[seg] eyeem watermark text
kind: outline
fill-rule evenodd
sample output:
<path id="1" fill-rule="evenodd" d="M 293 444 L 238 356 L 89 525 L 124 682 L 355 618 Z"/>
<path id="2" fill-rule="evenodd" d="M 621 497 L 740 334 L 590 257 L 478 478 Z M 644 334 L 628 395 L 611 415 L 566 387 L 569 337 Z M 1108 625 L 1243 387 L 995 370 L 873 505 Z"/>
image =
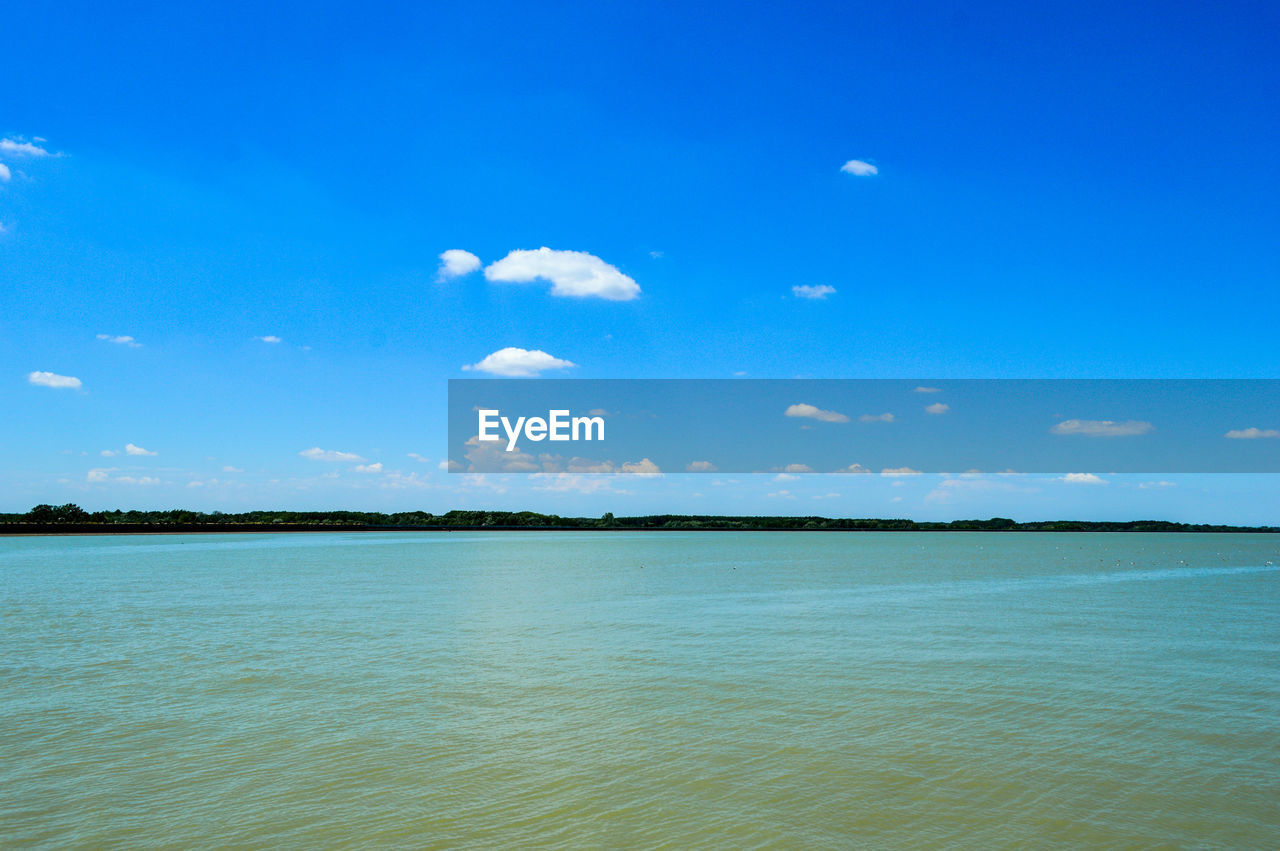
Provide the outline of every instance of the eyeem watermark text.
<path id="1" fill-rule="evenodd" d="M 604 418 L 599 416 L 585 416 L 571 417 L 569 409 L 549 410 L 547 417 L 517 417 L 514 423 L 495 409 L 478 409 L 478 441 L 495 442 L 503 439 L 497 432 L 500 425 L 508 440 L 504 451 L 513 452 L 521 435 L 530 441 L 537 442 L 547 439 L 554 441 L 604 440 Z"/>

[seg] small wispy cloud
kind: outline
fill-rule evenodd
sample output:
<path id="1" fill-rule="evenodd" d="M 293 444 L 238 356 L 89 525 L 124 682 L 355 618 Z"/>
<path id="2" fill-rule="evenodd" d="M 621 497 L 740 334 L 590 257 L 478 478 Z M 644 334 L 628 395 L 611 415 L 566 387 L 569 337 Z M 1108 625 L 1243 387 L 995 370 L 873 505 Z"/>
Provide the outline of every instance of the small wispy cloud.
<path id="1" fill-rule="evenodd" d="M 480 269 L 482 263 L 479 257 L 468 251 L 460 249 L 448 249 L 439 255 L 440 264 L 438 268 L 436 277 L 438 281 L 444 281 L 467 275 Z"/>
<path id="2" fill-rule="evenodd" d="M 941 388 L 926 386 L 916 386 L 913 392 L 925 394 L 932 394 L 941 392 Z"/>
<path id="3" fill-rule="evenodd" d="M 883 422 L 889 423 L 895 421 L 895 415 L 889 412 L 876 415 L 870 414 L 864 414 L 859 417 L 859 421 L 864 423 Z"/>
<path id="4" fill-rule="evenodd" d="M 125 448 L 126 454 L 130 456 L 154 456 L 158 454 L 157 452 L 148 450 L 132 443 L 128 443 Z"/>
<path id="5" fill-rule="evenodd" d="M 868 177 L 878 175 L 878 167 L 866 161 L 858 159 L 851 159 L 841 166 L 840 171 L 844 173 L 859 177 Z"/>
<path id="6" fill-rule="evenodd" d="M 693 461 L 688 464 L 686 468 L 687 472 L 717 472 L 717 467 L 709 461 Z"/>
<path id="7" fill-rule="evenodd" d="M 278 344 L 282 342 L 282 338 L 275 335 L 267 335 L 255 337 L 255 339 L 268 344 Z"/>
<path id="8" fill-rule="evenodd" d="M 1224 436 L 1230 439 L 1280 439 L 1280 430 L 1272 429 L 1260 429 L 1256 427 L 1245 428 L 1247 429 L 1232 430 L 1228 431 Z"/>
<path id="9" fill-rule="evenodd" d="M 61 375 L 47 371 L 34 371 L 28 374 L 28 382 L 33 385 L 59 389 L 78 389 L 82 387 L 82 381 L 75 377 Z"/>
<path id="10" fill-rule="evenodd" d="M 331 462 L 362 462 L 366 459 L 356 454 L 347 452 L 329 450 L 324 450 L 318 447 L 313 447 L 297 453 L 302 457 L 311 460 Z"/>
<path id="11" fill-rule="evenodd" d="M 243 473 L 245 470 L 229 465 L 225 465 L 220 469 L 225 473 Z"/>
<path id="12" fill-rule="evenodd" d="M 810 300 L 824 300 L 829 296 L 835 294 L 837 289 L 832 286 L 823 284 L 821 285 L 799 285 L 791 287 L 793 295 L 798 298 Z"/>
<path id="13" fill-rule="evenodd" d="M 516 347 L 508 347 L 492 353 L 477 363 L 463 366 L 463 371 L 479 371 L 507 377 L 532 377 L 544 371 L 572 368 L 577 365 L 569 361 L 557 358 L 541 350 L 528 350 Z"/>
<path id="14" fill-rule="evenodd" d="M 943 403 L 935 403 L 925 407 L 925 411 L 929 414 L 934 415 L 940 415 L 945 414 L 950 411 L 950 405 Z"/>
<path id="15" fill-rule="evenodd" d="M 850 418 L 846 415 L 835 411 L 821 409 L 811 404 L 805 403 L 797 403 L 789 406 L 783 414 L 788 417 L 812 419 L 825 422 L 847 423 Z"/>
<path id="16" fill-rule="evenodd" d="M 886 477 L 901 477 L 922 475 L 922 471 L 905 466 L 897 468 L 888 468 L 882 469 L 880 475 Z"/>
<path id="17" fill-rule="evenodd" d="M 380 462 L 369 464 L 364 464 L 358 465 L 354 468 L 356 472 L 374 474 L 383 472 L 383 464 Z"/>
<path id="18" fill-rule="evenodd" d="M 11 170 L 4 164 L 0 162 L 0 182 L 7 182 L 11 180 Z"/>
<path id="19" fill-rule="evenodd" d="M 1091 437 L 1112 437 L 1133 436 L 1146 434 L 1154 430 L 1154 426 L 1149 422 L 1132 420 L 1126 421 L 1068 419 L 1058 423 L 1049 430 L 1054 435 L 1075 435 Z"/>
<path id="20" fill-rule="evenodd" d="M 61 155 L 52 153 L 41 145 L 26 140 L 21 137 L 0 139 L 0 153 L 13 156 L 40 158 Z"/>
<path id="21" fill-rule="evenodd" d="M 141 347 L 141 344 L 136 341 L 132 336 L 122 335 L 96 334 L 96 339 L 133 348 Z"/>

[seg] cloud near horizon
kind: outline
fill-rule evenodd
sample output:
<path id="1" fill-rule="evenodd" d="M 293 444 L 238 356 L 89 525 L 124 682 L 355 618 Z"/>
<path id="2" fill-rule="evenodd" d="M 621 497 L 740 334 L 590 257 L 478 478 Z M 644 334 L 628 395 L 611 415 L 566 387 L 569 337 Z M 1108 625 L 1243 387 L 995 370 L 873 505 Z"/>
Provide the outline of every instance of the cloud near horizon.
<path id="1" fill-rule="evenodd" d="M 299 456 L 311 460 L 331 462 L 363 462 L 365 459 L 363 457 L 353 453 L 330 450 L 323 450 L 317 446 L 298 452 Z"/>
<path id="2" fill-rule="evenodd" d="M 1224 436 L 1230 439 L 1280 439 L 1280 430 L 1272 429 L 1260 429 L 1256 427 L 1245 428 L 1247 429 L 1230 430 Z"/>
<path id="3" fill-rule="evenodd" d="M 133 348 L 141 347 L 141 344 L 137 342 L 132 336 L 122 335 L 96 334 L 96 339 Z"/>
<path id="4" fill-rule="evenodd" d="M 823 284 L 814 286 L 810 285 L 802 285 L 792 286 L 791 290 L 795 297 L 810 300 L 825 300 L 828 296 L 837 293 L 836 289 L 832 286 Z"/>
<path id="5" fill-rule="evenodd" d="M 1090 437 L 1110 437 L 1133 436 L 1146 434 L 1154 430 L 1154 426 L 1149 422 L 1132 420 L 1121 422 L 1106 420 L 1089 420 L 1072 419 L 1062 421 L 1051 428 L 1050 433 L 1057 435 L 1078 435 Z"/>
<path id="6" fill-rule="evenodd" d="M 557 250 L 544 247 L 535 250 L 513 250 L 500 260 L 484 269 L 485 278 L 492 282 L 527 283 L 542 279 L 552 283 L 551 294 L 560 297 L 595 297 L 616 301 L 629 301 L 638 297 L 642 290 L 634 280 L 600 258 L 586 252 L 566 250 Z"/>
<path id="7" fill-rule="evenodd" d="M 492 353 L 477 363 L 462 366 L 463 371 L 478 371 L 508 377 L 532 377 L 544 371 L 572 368 L 578 366 L 572 362 L 557 358 L 541 350 L 528 350 L 516 347 L 507 347 Z"/>
<path id="8" fill-rule="evenodd" d="M 154 456 L 158 454 L 157 452 L 151 451 L 132 443 L 128 443 L 125 448 L 126 454 L 130 456 Z"/>
<path id="9" fill-rule="evenodd" d="M 811 404 L 799 403 L 788 407 L 783 414 L 788 417 L 813 419 L 824 422 L 846 423 L 850 421 L 847 415 L 834 411 L 821 409 Z"/>
<path id="10" fill-rule="evenodd" d="M 33 385 L 59 389 L 79 389 L 83 386 L 79 378 L 69 376 L 65 376 L 46 371 L 34 371 L 28 374 L 28 382 Z"/>

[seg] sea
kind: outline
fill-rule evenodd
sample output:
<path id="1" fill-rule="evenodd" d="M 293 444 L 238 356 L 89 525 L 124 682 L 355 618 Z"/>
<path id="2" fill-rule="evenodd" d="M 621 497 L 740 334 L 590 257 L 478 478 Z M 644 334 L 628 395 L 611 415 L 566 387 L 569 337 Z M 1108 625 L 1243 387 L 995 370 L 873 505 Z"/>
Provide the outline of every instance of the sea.
<path id="1" fill-rule="evenodd" d="M 1258 848 L 1280 848 L 1280 536 L 1263 534 L 500 531 L 0 537 L 0 848 L 199 848 Z"/>

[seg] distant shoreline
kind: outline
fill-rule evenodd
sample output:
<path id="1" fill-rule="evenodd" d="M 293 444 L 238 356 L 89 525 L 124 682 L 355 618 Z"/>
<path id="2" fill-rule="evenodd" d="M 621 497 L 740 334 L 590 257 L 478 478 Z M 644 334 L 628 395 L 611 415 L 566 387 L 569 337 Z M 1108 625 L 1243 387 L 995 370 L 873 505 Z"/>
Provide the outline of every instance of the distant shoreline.
<path id="1" fill-rule="evenodd" d="M 354 532 L 421 532 L 436 533 L 490 531 L 603 532 L 965 532 L 1185 533 L 1280 534 L 1280 527 L 1174 523 L 1163 521 L 1098 522 L 1086 521 L 1052 521 L 1021 523 L 1002 518 L 952 521 L 944 523 L 891 519 L 850 519 L 811 517 L 751 517 L 662 515 L 642 517 L 564 518 L 527 513 L 487 512 L 451 512 L 424 523 L 374 522 L 336 522 L 310 518 L 292 522 L 273 521 L 257 522 L 230 521 L 193 522 L 45 522 L 18 521 L 0 522 L 0 537 L 91 535 L 184 534 L 248 534 Z"/>

